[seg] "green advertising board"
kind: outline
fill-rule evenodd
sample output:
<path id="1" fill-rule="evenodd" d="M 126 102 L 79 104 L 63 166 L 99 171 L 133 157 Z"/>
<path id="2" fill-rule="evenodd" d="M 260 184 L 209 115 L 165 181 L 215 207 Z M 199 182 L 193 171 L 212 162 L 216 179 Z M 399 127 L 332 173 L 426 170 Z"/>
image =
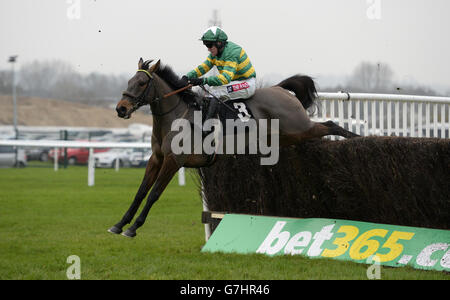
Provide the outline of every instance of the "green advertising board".
<path id="1" fill-rule="evenodd" d="M 450 272 L 450 230 L 443 230 L 411 227 L 330 219 L 298 219 L 245 215 L 227 214 L 216 229 L 202 250 L 204 252 L 245 253 L 258 253 L 270 255 L 303 255 L 316 258 L 323 257 L 369 264 L 376 262 L 382 265 L 397 267 L 406 265 L 421 269 L 444 271 Z"/>

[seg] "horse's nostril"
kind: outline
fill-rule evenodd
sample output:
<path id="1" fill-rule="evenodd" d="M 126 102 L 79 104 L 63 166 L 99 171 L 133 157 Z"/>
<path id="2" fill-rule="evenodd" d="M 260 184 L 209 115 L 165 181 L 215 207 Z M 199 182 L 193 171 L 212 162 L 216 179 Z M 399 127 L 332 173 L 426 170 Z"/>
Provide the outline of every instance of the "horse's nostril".
<path id="1" fill-rule="evenodd" d="M 122 106 L 120 106 L 116 108 L 116 110 L 119 116 L 123 116 L 125 115 L 127 111 L 126 107 Z"/>

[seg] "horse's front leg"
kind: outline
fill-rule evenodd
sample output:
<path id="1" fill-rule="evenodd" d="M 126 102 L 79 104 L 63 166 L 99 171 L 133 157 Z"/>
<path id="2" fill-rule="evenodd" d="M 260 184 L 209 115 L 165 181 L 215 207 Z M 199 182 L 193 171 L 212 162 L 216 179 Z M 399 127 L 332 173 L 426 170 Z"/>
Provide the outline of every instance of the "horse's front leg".
<path id="1" fill-rule="evenodd" d="M 110 233 L 121 234 L 123 226 L 130 223 L 135 215 L 141 203 L 156 180 L 162 165 L 162 159 L 158 159 L 158 158 L 154 152 L 150 158 L 147 164 L 145 174 L 142 182 L 132 204 L 119 223 L 116 224 L 107 231 L 112 232 Z"/>
<path id="2" fill-rule="evenodd" d="M 133 225 L 122 234 L 123 235 L 128 237 L 132 237 L 136 236 L 136 230 L 143 225 L 145 221 L 151 207 L 158 199 L 180 167 L 176 160 L 175 155 L 172 153 L 164 157 L 164 160 L 162 166 L 155 183 L 147 199 L 147 201 L 141 213 Z"/>

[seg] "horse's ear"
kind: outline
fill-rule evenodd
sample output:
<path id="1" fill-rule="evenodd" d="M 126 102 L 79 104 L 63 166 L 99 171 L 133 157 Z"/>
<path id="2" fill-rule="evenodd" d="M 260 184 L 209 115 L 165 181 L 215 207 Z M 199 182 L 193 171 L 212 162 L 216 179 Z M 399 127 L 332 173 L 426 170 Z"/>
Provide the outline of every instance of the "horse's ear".
<path id="1" fill-rule="evenodd" d="M 143 57 L 141 57 L 138 63 L 138 69 L 142 69 L 143 64 L 144 62 L 142 58 Z"/>
<path id="2" fill-rule="evenodd" d="M 150 67 L 149 72 L 152 73 L 156 72 L 159 69 L 160 65 L 160 60 L 158 60 L 155 64 Z"/>

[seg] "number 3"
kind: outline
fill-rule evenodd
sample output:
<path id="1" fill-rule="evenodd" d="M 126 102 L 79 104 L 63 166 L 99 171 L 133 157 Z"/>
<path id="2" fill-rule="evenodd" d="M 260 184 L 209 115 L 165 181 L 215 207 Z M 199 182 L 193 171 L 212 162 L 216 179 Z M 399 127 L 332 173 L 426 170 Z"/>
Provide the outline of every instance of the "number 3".
<path id="1" fill-rule="evenodd" d="M 233 104 L 235 109 L 239 109 L 238 110 L 240 113 L 239 112 L 238 116 L 242 122 L 247 122 L 249 121 L 251 117 L 246 108 L 245 104 L 241 102 L 238 102 Z"/>

